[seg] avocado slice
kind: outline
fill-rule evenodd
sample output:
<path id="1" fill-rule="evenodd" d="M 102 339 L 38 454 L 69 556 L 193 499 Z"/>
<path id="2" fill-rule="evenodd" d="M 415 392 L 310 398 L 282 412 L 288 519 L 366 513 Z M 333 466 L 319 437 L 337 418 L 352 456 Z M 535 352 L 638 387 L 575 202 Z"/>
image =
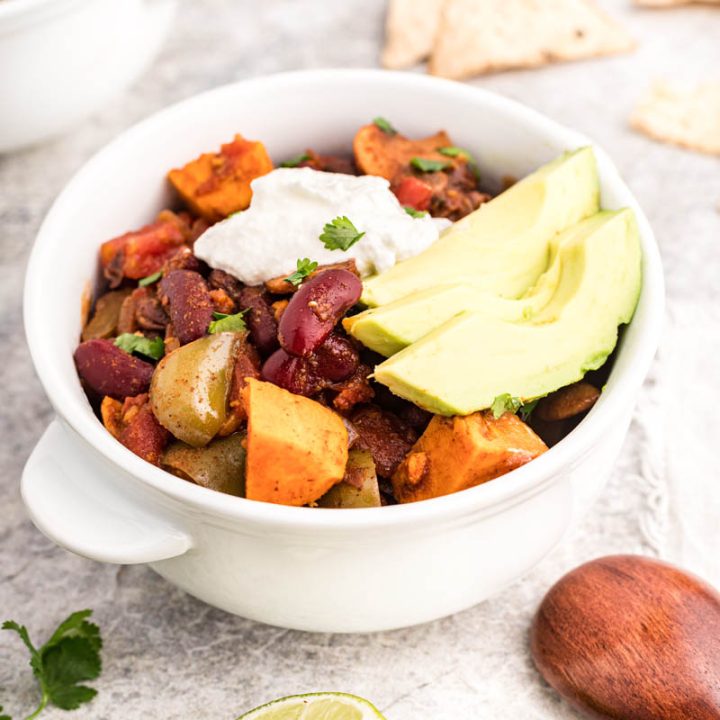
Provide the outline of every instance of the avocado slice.
<path id="1" fill-rule="evenodd" d="M 497 396 L 507 393 L 526 402 L 581 379 L 586 371 L 600 367 L 616 346 L 619 325 L 630 321 L 638 301 L 642 280 L 640 241 L 634 215 L 631 210 L 603 211 L 567 230 L 557 241 L 563 249 L 559 281 L 550 301 L 531 321 L 513 322 L 474 311 L 463 312 L 375 368 L 375 379 L 396 394 L 432 412 L 445 415 L 465 415 L 490 407 Z"/>
<path id="2" fill-rule="evenodd" d="M 381 306 L 418 291 L 438 285 L 466 284 L 506 298 L 517 298 L 527 291 L 547 268 L 549 260 L 549 244 L 553 236 L 599 210 L 599 186 L 593 149 L 585 147 L 565 154 L 539 169 L 452 226 L 430 247 L 421 253 L 364 282 L 363 303 L 370 307 Z"/>
<path id="3" fill-rule="evenodd" d="M 557 241 L 553 240 L 550 245 L 551 262 L 549 268 L 541 275 L 536 284 L 520 299 L 505 298 L 473 286 L 460 284 L 443 285 L 416 292 L 383 306 L 372 308 L 343 320 L 344 329 L 367 347 L 388 358 L 461 313 L 470 310 L 512 322 L 531 320 L 551 299 L 560 277 L 561 259 Z"/>

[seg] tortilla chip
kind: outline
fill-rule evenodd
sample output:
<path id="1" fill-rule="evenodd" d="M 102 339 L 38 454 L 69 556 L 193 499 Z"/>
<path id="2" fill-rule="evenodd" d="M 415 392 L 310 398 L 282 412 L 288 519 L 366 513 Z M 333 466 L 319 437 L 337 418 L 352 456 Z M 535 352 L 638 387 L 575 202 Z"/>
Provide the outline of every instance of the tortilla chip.
<path id="1" fill-rule="evenodd" d="M 682 90 L 672 87 L 665 83 L 657 83 L 647 97 L 642 100 L 633 113 L 630 120 L 632 126 L 652 138 L 709 154 L 720 154 L 720 83 L 705 83 L 695 88 Z"/>
<path id="2" fill-rule="evenodd" d="M 398 69 L 410 67 L 427 58 L 432 49 L 444 0 L 390 0 L 386 22 L 386 40 L 381 59 L 383 66 L 387 68 Z"/>
<path id="3" fill-rule="evenodd" d="M 720 0 L 635 0 L 635 4 L 641 6 L 655 8 L 668 8 L 682 6 L 684 5 L 697 4 L 720 5 Z"/>
<path id="4" fill-rule="evenodd" d="M 566 61 L 631 51 L 636 44 L 623 27 L 600 11 L 592 0 L 446 0 L 430 64 L 430 73 L 457 79 L 504 69 L 538 67 L 553 61 Z"/>

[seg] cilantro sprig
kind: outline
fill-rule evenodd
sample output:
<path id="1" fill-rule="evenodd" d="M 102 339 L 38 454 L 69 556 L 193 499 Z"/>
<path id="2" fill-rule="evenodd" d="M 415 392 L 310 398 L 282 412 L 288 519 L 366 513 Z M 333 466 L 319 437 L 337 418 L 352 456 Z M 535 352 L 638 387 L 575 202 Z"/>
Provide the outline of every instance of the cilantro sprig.
<path id="1" fill-rule="evenodd" d="M 364 236 L 366 232 L 359 232 L 352 222 L 345 216 L 339 216 L 330 222 L 325 224 L 322 233 L 319 238 L 327 249 L 332 250 L 341 250 L 346 251 Z"/>
<path id="2" fill-rule="evenodd" d="M 407 214 L 414 218 L 418 218 L 425 217 L 429 213 L 426 211 L 417 210 L 410 206 L 403 206 L 403 208 Z"/>
<path id="3" fill-rule="evenodd" d="M 10 620 L 4 622 L 1 629 L 16 632 L 30 653 L 30 665 L 40 687 L 41 697 L 38 706 L 25 720 L 34 720 L 49 704 L 65 710 L 73 710 L 93 699 L 97 693 L 95 689 L 81 683 L 95 679 L 101 674 L 102 666 L 100 654 L 102 640 L 98 626 L 86 620 L 92 615 L 91 609 L 73 613 L 61 623 L 47 642 L 38 649 L 33 645 L 26 627 Z M 0 720 L 10 720 L 9 715 L 1 715 Z"/>
<path id="4" fill-rule="evenodd" d="M 388 120 L 382 117 L 378 116 L 373 119 L 373 124 L 385 133 L 392 136 L 397 134 L 397 130 L 393 126 Z"/>
<path id="5" fill-rule="evenodd" d="M 138 281 L 138 287 L 145 287 L 151 285 L 161 279 L 163 275 L 163 271 L 161 270 L 143 278 Z"/>
<path id="6" fill-rule="evenodd" d="M 451 165 L 451 161 L 443 161 L 430 159 L 419 157 L 412 157 L 410 161 L 411 166 L 422 172 L 437 172 L 446 169 Z"/>
<path id="7" fill-rule="evenodd" d="M 246 328 L 246 324 L 243 316 L 247 311 L 247 309 L 235 314 L 228 314 L 217 312 L 213 312 L 213 319 L 210 323 L 208 329 L 208 334 L 214 334 L 222 332 L 243 332 Z"/>
<path id="8" fill-rule="evenodd" d="M 505 412 L 518 413 L 523 421 L 528 421 L 540 398 L 535 399 L 524 403 L 521 399 L 512 396 L 507 392 L 496 397 L 491 406 L 491 410 L 495 419 L 499 419 Z"/>
<path id="9" fill-rule="evenodd" d="M 303 258 L 296 261 L 296 271 L 285 278 L 285 281 L 296 287 L 300 285 L 304 279 L 317 269 L 318 263 L 307 258 Z"/>
<path id="10" fill-rule="evenodd" d="M 279 167 L 288 168 L 296 168 L 304 162 L 310 160 L 310 155 L 307 153 L 301 153 L 294 157 L 289 159 L 286 161 L 281 163 Z"/>
<path id="11" fill-rule="evenodd" d="M 130 354 L 137 353 L 155 360 L 161 359 L 165 353 L 165 347 L 163 339 L 159 337 L 153 338 L 148 338 L 142 335 L 138 335 L 131 333 L 123 333 L 115 339 L 115 345 Z"/>

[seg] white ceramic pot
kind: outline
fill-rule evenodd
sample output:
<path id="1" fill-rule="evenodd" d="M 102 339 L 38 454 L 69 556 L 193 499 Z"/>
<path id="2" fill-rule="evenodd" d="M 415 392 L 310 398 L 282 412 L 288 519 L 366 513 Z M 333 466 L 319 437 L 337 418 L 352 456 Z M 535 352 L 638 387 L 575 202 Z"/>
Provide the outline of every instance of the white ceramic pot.
<path id="1" fill-rule="evenodd" d="M 527 572 L 560 540 L 567 528 L 586 511 L 606 481 L 630 422 L 634 401 L 656 350 L 663 312 L 664 292 L 660 258 L 649 224 L 605 152 L 596 148 L 605 208 L 633 206 L 638 216 L 644 252 L 644 285 L 637 313 L 626 333 L 606 390 L 587 418 L 568 437 L 538 459 L 492 482 L 449 496 L 413 504 L 372 509 L 330 510 L 276 506 L 220 494 L 181 480 L 141 460 L 112 438 L 93 414 L 78 381 L 71 355 L 80 335 L 80 293 L 95 271 L 98 245 L 103 240 L 147 222 L 169 199 L 164 173 L 239 133 L 265 141 L 272 156 L 280 160 L 310 147 L 329 152 L 349 149 L 355 130 L 375 115 L 382 115 L 413 137 L 446 128 L 457 143 L 472 150 L 486 174 L 523 176 L 562 151 L 589 143 L 588 139 L 502 97 L 459 84 L 417 75 L 372 71 L 341 70 L 292 73 L 238 83 L 208 92 L 161 112 L 123 134 L 86 164 L 56 201 L 40 231 L 28 267 L 25 292 L 25 322 L 32 358 L 58 416 L 36 447 L 25 469 L 21 491 L 34 523 L 55 542 L 86 557 L 117 563 L 146 563 L 177 586 L 215 606 L 265 623 L 313 631 L 356 632 L 390 629 L 429 621 L 476 604 Z"/>
<path id="2" fill-rule="evenodd" d="M 135 80 L 156 55 L 172 19 L 177 0 L 0 0 L 0 152 L 5 152 L 43 140 L 67 129 L 100 107 Z"/>

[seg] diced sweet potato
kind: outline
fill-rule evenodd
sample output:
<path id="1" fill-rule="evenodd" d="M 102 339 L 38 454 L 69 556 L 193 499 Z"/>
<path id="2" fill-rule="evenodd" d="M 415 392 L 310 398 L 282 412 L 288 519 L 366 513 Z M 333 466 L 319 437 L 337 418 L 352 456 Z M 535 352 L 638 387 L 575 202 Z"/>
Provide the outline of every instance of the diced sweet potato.
<path id="1" fill-rule="evenodd" d="M 426 430 L 394 473 L 392 481 L 395 496 L 400 503 L 412 502 L 448 494 L 475 486 L 504 474 L 528 462 L 547 450 L 547 445 L 515 414 L 507 413 L 496 419 L 489 410 L 463 417 L 434 417 Z"/>
<path id="2" fill-rule="evenodd" d="M 146 277 L 160 270 L 165 262 L 172 256 L 185 241 L 184 235 L 177 223 L 171 220 L 159 221 L 107 241 L 100 246 L 100 258 L 104 273 L 111 281 L 111 285 L 116 286 L 123 277 L 136 280 Z"/>
<path id="3" fill-rule="evenodd" d="M 246 498 L 280 504 L 299 506 L 314 502 L 344 477 L 348 454 L 348 434 L 342 419 L 329 409 L 311 399 L 293 394 L 270 383 L 249 378 L 243 393 L 248 417 L 246 477 Z"/>
<path id="4" fill-rule="evenodd" d="M 356 163 L 362 172 L 366 174 L 380 176 L 393 181 L 399 172 L 406 170 L 413 157 L 444 162 L 450 166 L 465 162 L 465 158 L 452 158 L 437 152 L 438 148 L 450 146 L 452 142 L 446 132 L 441 131 L 427 138 L 412 140 L 398 133 L 389 135 L 374 124 L 362 126 L 356 134 L 353 143 L 353 147 Z"/>
<path id="5" fill-rule="evenodd" d="M 219 153 L 204 153 L 180 169 L 173 169 L 168 174 L 169 180 L 192 211 L 210 222 L 216 222 L 237 211 L 245 209 L 249 206 L 252 194 L 250 183 L 255 178 L 270 172 L 273 168 L 272 162 L 263 144 L 257 141 L 248 141 L 238 134 L 231 143 L 222 145 Z"/>

